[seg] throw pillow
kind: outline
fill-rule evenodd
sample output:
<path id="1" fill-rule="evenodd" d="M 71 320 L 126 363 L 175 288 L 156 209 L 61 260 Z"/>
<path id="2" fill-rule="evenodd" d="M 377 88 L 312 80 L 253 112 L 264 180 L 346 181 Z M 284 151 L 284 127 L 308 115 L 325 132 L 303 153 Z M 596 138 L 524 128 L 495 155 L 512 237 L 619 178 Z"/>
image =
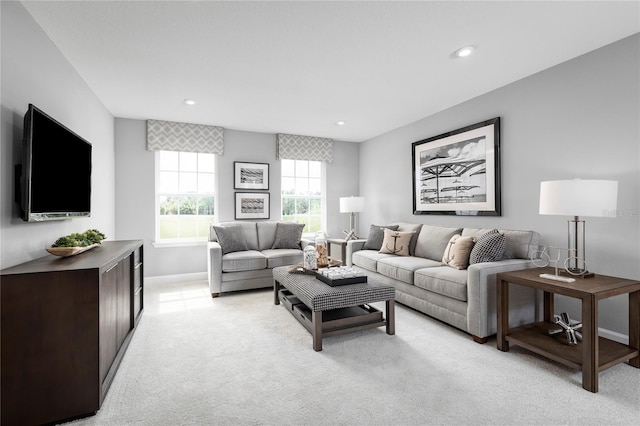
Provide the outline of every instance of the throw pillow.
<path id="1" fill-rule="evenodd" d="M 369 233 L 367 240 L 363 246 L 363 249 L 368 250 L 374 250 L 379 251 L 382 246 L 384 238 L 384 229 L 389 229 L 394 231 L 398 230 L 399 226 L 397 225 L 381 226 L 375 225 L 371 225 Z"/>
<path id="2" fill-rule="evenodd" d="M 493 230 L 488 232 L 478 238 L 470 254 L 469 264 L 473 264 L 485 262 L 492 262 L 502 260 L 506 245 L 506 237 L 496 229 Z"/>
<path id="3" fill-rule="evenodd" d="M 272 249 L 299 249 L 301 248 L 300 244 L 303 230 L 305 224 L 291 223 L 278 223 L 276 229 L 276 233 Z"/>
<path id="4" fill-rule="evenodd" d="M 476 241 L 475 237 L 463 237 L 459 234 L 455 234 L 450 240 L 445 250 L 442 260 L 443 263 L 459 270 L 465 269 L 468 267 L 470 254 Z"/>
<path id="5" fill-rule="evenodd" d="M 382 245 L 378 253 L 385 253 L 394 254 L 400 256 L 409 256 L 409 249 L 411 238 L 414 232 L 402 232 L 388 229 L 384 229 L 384 237 Z"/>
<path id="6" fill-rule="evenodd" d="M 241 225 L 234 225 L 232 226 L 213 226 L 216 234 L 218 242 L 221 246 L 223 255 L 228 253 L 248 250 L 246 241 Z"/>

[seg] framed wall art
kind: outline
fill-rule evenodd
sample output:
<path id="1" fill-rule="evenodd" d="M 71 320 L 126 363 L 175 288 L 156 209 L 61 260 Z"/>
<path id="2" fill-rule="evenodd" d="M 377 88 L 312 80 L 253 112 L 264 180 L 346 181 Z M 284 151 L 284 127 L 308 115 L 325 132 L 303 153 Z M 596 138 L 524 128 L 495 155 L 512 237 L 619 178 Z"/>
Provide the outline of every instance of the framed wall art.
<path id="1" fill-rule="evenodd" d="M 270 219 L 270 194 L 262 192 L 235 192 L 235 220 L 244 219 Z"/>
<path id="2" fill-rule="evenodd" d="M 269 190 L 269 163 L 234 162 L 234 189 L 265 190 Z"/>
<path id="3" fill-rule="evenodd" d="M 501 216 L 500 171 L 500 117 L 492 119 L 413 143 L 412 148 L 413 188 L 413 206 L 414 214 L 460 215 L 486 215 Z"/>

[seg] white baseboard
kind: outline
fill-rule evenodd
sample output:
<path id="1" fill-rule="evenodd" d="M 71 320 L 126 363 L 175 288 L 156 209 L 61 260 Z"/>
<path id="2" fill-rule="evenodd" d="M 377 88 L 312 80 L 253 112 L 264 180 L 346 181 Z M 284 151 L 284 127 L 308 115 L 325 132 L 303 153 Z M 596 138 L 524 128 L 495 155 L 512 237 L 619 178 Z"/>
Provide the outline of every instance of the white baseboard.
<path id="1" fill-rule="evenodd" d="M 169 275 L 150 277 L 145 277 L 145 284 L 163 284 L 172 283 L 187 282 L 207 280 L 207 272 L 203 272 L 199 273 L 193 273 L 173 275 Z"/>
<path id="2" fill-rule="evenodd" d="M 620 343 L 627 345 L 629 344 L 629 339 L 628 335 L 626 335 L 606 329 L 602 328 L 598 328 L 598 335 L 617 342 Z"/>

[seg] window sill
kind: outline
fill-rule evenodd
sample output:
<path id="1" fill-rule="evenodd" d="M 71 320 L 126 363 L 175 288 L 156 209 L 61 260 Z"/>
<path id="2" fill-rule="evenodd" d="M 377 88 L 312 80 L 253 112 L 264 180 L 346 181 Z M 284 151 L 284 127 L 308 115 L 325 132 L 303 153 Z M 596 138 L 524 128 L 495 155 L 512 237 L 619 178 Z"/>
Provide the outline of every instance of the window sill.
<path id="1" fill-rule="evenodd" d="M 181 247 L 204 246 L 208 245 L 206 240 L 199 240 L 197 241 L 156 241 L 151 243 L 154 248 L 171 248 Z"/>

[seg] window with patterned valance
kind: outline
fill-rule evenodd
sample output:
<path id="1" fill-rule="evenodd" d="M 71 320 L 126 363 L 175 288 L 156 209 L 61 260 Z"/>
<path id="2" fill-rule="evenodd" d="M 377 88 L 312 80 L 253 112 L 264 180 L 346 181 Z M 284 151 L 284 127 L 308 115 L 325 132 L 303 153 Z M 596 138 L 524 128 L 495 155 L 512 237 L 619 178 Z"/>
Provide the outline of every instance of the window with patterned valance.
<path id="1" fill-rule="evenodd" d="M 283 159 L 320 161 L 331 163 L 333 158 L 333 139 L 297 135 L 285 134 L 277 134 L 277 146 L 276 159 Z"/>
<path id="2" fill-rule="evenodd" d="M 224 149 L 224 128 L 215 126 L 155 120 L 147 120 L 147 150 L 156 150 L 205 153 L 223 155 Z"/>

